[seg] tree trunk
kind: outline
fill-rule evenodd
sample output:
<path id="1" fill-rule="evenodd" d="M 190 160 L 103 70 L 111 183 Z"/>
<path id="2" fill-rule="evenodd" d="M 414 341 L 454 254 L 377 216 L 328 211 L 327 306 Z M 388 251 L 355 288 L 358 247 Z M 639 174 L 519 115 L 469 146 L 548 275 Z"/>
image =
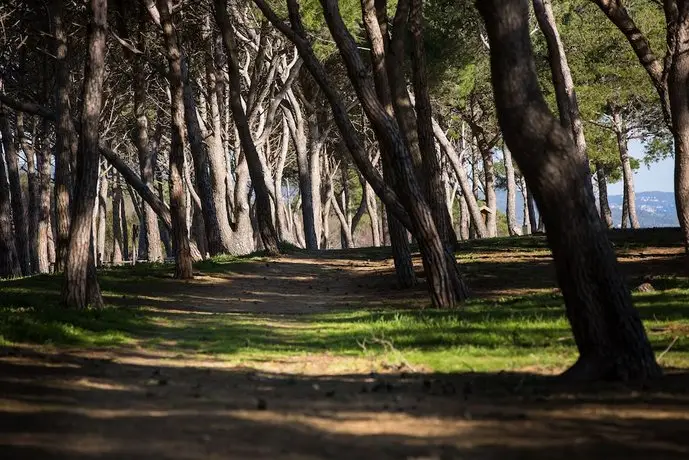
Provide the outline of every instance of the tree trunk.
<path id="1" fill-rule="evenodd" d="M 98 220 L 97 233 L 96 260 L 97 266 L 102 266 L 105 261 L 105 250 L 106 228 L 106 217 L 108 189 L 108 184 L 107 171 L 100 178 L 100 182 L 97 207 L 98 205 Z"/>
<path id="2" fill-rule="evenodd" d="M 12 214 L 11 199 L 7 171 L 5 167 L 5 162 L 0 156 L 0 278 L 7 278 L 21 276 L 21 267 L 17 256 L 12 219 Z M 2 152 L 5 153 L 4 147 Z"/>
<path id="3" fill-rule="evenodd" d="M 411 0 L 409 16 L 409 29 L 411 36 L 411 50 L 412 78 L 414 93 L 419 147 L 422 155 L 423 171 L 426 183 L 426 198 L 429 204 L 439 235 L 450 251 L 453 251 L 457 239 L 451 224 L 451 219 L 447 209 L 439 159 L 436 151 L 432 120 L 432 111 L 427 78 L 426 53 L 423 35 L 423 0 Z M 401 31 L 395 31 L 396 35 Z"/>
<path id="4" fill-rule="evenodd" d="M 588 164 L 581 156 L 570 135 L 551 114 L 540 88 L 530 40 L 528 0 L 484 0 L 477 5 L 485 23 L 491 48 L 491 73 L 499 122 L 506 142 L 530 185 L 545 221 L 548 242 L 553 252 L 558 280 L 564 297 L 567 314 L 580 355 L 576 364 L 565 373 L 568 377 L 580 379 L 621 379 L 654 377 L 661 374 L 637 311 L 633 308 L 630 292 L 620 271 L 606 233 L 596 210 Z"/>
<path id="5" fill-rule="evenodd" d="M 507 210 L 506 208 L 508 231 L 510 236 L 521 235 L 521 230 L 517 221 L 516 214 L 516 195 L 517 191 L 514 168 L 511 153 L 505 145 L 503 151 L 507 183 Z"/>
<path id="6" fill-rule="evenodd" d="M 123 251 L 124 241 L 122 231 L 122 226 L 121 217 L 123 210 L 124 203 L 120 179 L 118 175 L 115 175 L 112 196 L 112 214 L 113 244 L 111 258 L 111 263 L 114 265 L 118 265 L 122 263 L 123 259 Z"/>
<path id="7" fill-rule="evenodd" d="M 16 119 L 17 141 L 25 155 L 26 161 L 28 193 L 28 204 L 27 208 L 28 228 L 29 264 L 31 268 L 31 272 L 35 273 L 39 271 L 39 255 L 38 251 L 39 245 L 39 239 L 38 232 L 40 207 L 39 198 L 40 189 L 39 176 L 36 166 L 35 154 L 36 150 L 34 143 L 37 142 L 35 128 L 34 133 L 33 142 L 29 143 L 24 130 L 24 114 L 21 112 L 16 112 Z"/>
<path id="8" fill-rule="evenodd" d="M 489 237 L 497 237 L 497 200 L 495 186 L 495 182 L 494 161 L 492 152 L 486 148 L 481 148 L 480 151 L 483 163 L 484 177 L 484 190 L 486 207 L 490 210 L 486 216 L 486 225 Z"/>
<path id="9" fill-rule="evenodd" d="M 140 174 L 142 185 L 148 189 L 153 185 L 157 156 L 158 140 L 149 141 L 148 132 L 148 121 L 145 102 L 147 88 L 147 84 L 140 59 L 136 58 L 134 69 L 134 98 L 136 122 L 136 146 L 138 151 Z M 153 209 L 144 200 L 142 204 L 143 224 L 144 229 L 142 257 L 151 262 L 161 262 L 163 258 L 160 242 L 158 223 L 158 217 Z"/>
<path id="10" fill-rule="evenodd" d="M 522 176 L 521 181 L 521 187 L 523 199 L 523 234 L 532 234 L 531 219 L 531 208 L 533 207 L 533 203 L 524 178 Z"/>
<path id="11" fill-rule="evenodd" d="M 467 204 L 466 196 L 463 192 L 460 198 L 460 214 L 459 231 L 461 239 L 465 241 L 470 238 L 470 225 L 469 208 Z"/>
<path id="12" fill-rule="evenodd" d="M 37 242 L 38 262 L 37 271 L 42 274 L 49 273 L 51 268 L 51 255 L 50 246 L 53 239 L 52 235 L 51 220 L 51 171 L 50 158 L 52 149 L 48 142 L 47 129 L 43 131 L 44 133 L 43 142 L 37 150 L 38 182 L 39 186 L 38 213 L 38 238 Z"/>
<path id="13" fill-rule="evenodd" d="M 437 122 L 433 119 L 433 127 L 435 136 L 450 162 L 452 166 L 459 184 L 471 217 L 473 224 L 474 230 L 479 238 L 484 238 L 488 236 L 488 230 L 484 222 L 474 193 L 469 183 L 469 180 L 463 164 L 463 154 L 465 149 L 462 147 L 462 152 L 458 153 Z M 463 145 L 465 141 L 463 135 L 462 140 Z M 476 182 L 475 186 L 479 185 Z"/>
<path id="14" fill-rule="evenodd" d="M 629 202 L 628 193 L 625 187 L 623 190 L 623 201 L 621 217 L 621 228 L 626 230 L 629 226 Z"/>
<path id="15" fill-rule="evenodd" d="M 68 307 L 83 309 L 89 306 L 102 307 L 103 303 L 97 279 L 93 254 L 92 222 L 93 210 L 96 202 L 99 162 L 100 111 L 102 106 L 105 66 L 107 19 L 107 0 L 91 0 L 89 11 L 92 15 L 89 22 L 88 33 L 89 52 L 85 71 L 75 191 L 63 290 L 63 303 Z"/>
<path id="16" fill-rule="evenodd" d="M 551 0 L 533 0 L 534 9 L 539 26 L 546 40 L 553 83 L 556 91 L 556 98 L 560 117 L 560 121 L 564 128 L 569 129 L 572 134 L 578 154 L 588 162 L 583 125 L 579 110 L 578 103 L 570 68 L 566 56 L 565 50 L 558 31 L 555 17 L 553 12 Z"/>
<path id="17" fill-rule="evenodd" d="M 6 108 L 0 105 L 0 129 L 7 167 L 11 197 L 12 212 L 14 225 L 15 246 L 23 276 L 27 276 L 31 274 L 30 255 L 28 234 L 27 230 L 28 226 L 26 210 L 24 204 L 20 178 L 18 158 L 18 149 L 10 126 L 9 115 Z"/>
<path id="18" fill-rule="evenodd" d="M 239 70 L 238 59 L 233 27 L 229 19 L 224 0 L 215 0 L 215 11 L 217 23 L 222 35 L 228 58 L 229 76 L 229 82 L 231 95 L 230 102 L 233 116 L 239 135 L 243 152 L 246 158 L 249 171 L 256 197 L 256 211 L 259 230 L 264 247 L 267 253 L 273 255 L 279 254 L 279 250 L 277 234 L 272 221 L 269 193 L 260 159 L 253 140 L 250 127 L 241 100 L 241 84 Z"/>
<path id="19" fill-rule="evenodd" d="M 601 219 L 606 228 L 613 228 L 613 223 L 612 214 L 610 209 L 608 197 L 606 173 L 604 167 L 601 163 L 596 163 L 596 172 L 599 194 L 599 204 Z"/>
<path id="20" fill-rule="evenodd" d="M 640 227 L 636 211 L 633 171 L 631 166 L 629 153 L 628 151 L 627 130 L 622 116 L 614 105 L 610 104 L 613 120 L 613 126 L 615 133 L 622 166 L 624 188 L 626 193 L 627 199 L 629 220 L 632 228 L 637 229 Z"/>
<path id="21" fill-rule="evenodd" d="M 307 151 L 307 141 L 304 130 L 304 123 L 300 113 L 300 109 L 297 105 L 293 112 L 288 109 L 284 109 L 284 114 L 289 126 L 296 152 L 298 180 L 301 197 L 302 222 L 303 220 L 306 249 L 311 250 L 318 250 L 318 242 L 315 227 L 315 220 L 313 186 L 312 188 L 309 160 L 309 155 Z M 296 98 L 291 97 L 290 102 L 296 102 Z"/>
<path id="22" fill-rule="evenodd" d="M 169 178 L 170 208 L 172 224 L 172 231 L 173 249 L 175 256 L 175 277 L 181 279 L 193 279 L 192 260 L 185 213 L 185 200 L 183 178 L 185 162 L 184 146 L 185 138 L 184 98 L 182 72 L 182 57 L 167 0 L 157 0 L 157 4 L 165 39 L 165 44 L 169 67 L 168 79 L 170 84 L 172 124 L 171 145 L 169 156 Z"/>
<path id="23" fill-rule="evenodd" d="M 215 55 L 210 29 L 211 17 L 206 17 L 206 23 L 207 27 L 205 63 L 206 67 L 206 89 L 212 132 L 207 138 L 208 148 L 208 157 L 210 169 L 210 185 L 216 212 L 219 228 L 224 250 L 228 251 L 232 243 L 232 233 L 227 205 L 227 177 L 228 173 L 222 136 L 223 130 L 221 118 L 221 102 L 223 98 L 223 88 L 222 73 L 218 79 L 219 72 L 216 68 Z M 216 47 L 222 47 L 216 43 Z"/>
<path id="24" fill-rule="evenodd" d="M 70 81 L 69 70 L 67 61 L 68 45 L 63 15 L 63 0 L 56 0 L 50 3 L 52 8 L 51 14 L 53 34 L 55 39 L 55 84 L 56 92 L 55 103 L 57 116 L 56 129 L 55 156 L 55 184 L 54 188 L 56 221 L 56 256 L 55 271 L 62 271 L 65 267 L 70 234 L 72 175 L 76 171 L 70 171 L 72 158 L 77 155 L 76 137 L 75 130 L 70 112 L 69 94 L 70 90 Z"/>
<path id="25" fill-rule="evenodd" d="M 525 183 L 526 188 L 527 192 L 527 196 L 526 200 L 531 234 L 539 232 L 539 217 L 536 212 L 536 206 L 534 200 L 533 194 Z"/>

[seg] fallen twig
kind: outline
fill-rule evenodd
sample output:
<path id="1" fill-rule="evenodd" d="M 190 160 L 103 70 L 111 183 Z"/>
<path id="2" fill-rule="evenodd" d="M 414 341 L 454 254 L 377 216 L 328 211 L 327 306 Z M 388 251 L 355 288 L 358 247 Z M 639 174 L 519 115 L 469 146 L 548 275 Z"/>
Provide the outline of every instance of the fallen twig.
<path id="1" fill-rule="evenodd" d="M 670 351 L 670 350 L 678 340 L 680 336 L 676 336 L 666 349 L 657 357 L 657 361 L 660 362 L 660 361 L 664 356 L 666 353 Z"/>

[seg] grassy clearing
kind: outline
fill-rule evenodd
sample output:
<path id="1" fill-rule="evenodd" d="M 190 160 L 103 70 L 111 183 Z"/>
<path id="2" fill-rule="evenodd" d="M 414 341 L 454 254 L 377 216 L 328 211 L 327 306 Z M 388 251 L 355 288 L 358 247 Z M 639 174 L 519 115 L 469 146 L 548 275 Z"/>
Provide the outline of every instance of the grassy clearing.
<path id="1" fill-rule="evenodd" d="M 546 371 L 560 369 L 574 361 L 576 352 L 559 295 L 550 293 L 505 297 L 495 300 L 475 299 L 460 311 L 379 309 L 375 310 L 358 309 L 324 314 L 284 315 L 255 315 L 243 313 L 201 313 L 154 308 L 142 297 L 135 301 L 131 291 L 140 292 L 142 286 L 153 295 L 165 295 L 172 281 L 168 265 L 139 265 L 135 267 L 104 270 L 99 277 L 109 307 L 100 311 L 75 312 L 57 308 L 61 279 L 52 275 L 0 282 L 0 345 L 31 344 L 84 347 L 129 347 L 188 356 L 201 354 L 245 364 L 276 359 L 326 353 L 331 356 L 362 357 L 393 366 L 404 363 L 440 372 L 511 370 L 529 368 Z M 676 337 L 672 350 L 663 355 L 662 365 L 689 368 L 689 278 L 659 277 L 654 282 L 657 292 L 635 294 L 635 302 L 643 318 L 656 351 L 661 354 Z M 209 273 L 224 273 L 241 269 L 236 263 L 262 260 L 258 255 L 250 258 L 222 258 L 202 263 L 197 268 Z M 502 241 L 493 242 L 493 250 L 501 250 Z M 535 250 L 541 244 L 537 238 L 531 238 Z M 510 273 L 491 273 L 496 278 Z"/>

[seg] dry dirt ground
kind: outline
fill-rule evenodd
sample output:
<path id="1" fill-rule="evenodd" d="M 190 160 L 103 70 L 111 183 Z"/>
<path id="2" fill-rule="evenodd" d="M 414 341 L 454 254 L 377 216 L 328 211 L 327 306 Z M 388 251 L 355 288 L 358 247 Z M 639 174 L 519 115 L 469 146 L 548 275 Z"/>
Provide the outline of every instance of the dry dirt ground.
<path id="1" fill-rule="evenodd" d="M 241 367 L 212 358 L 191 360 L 175 354 L 126 348 L 97 350 L 15 347 L 0 352 L 0 459 L 280 459 L 523 459 L 580 458 L 689 459 L 689 375 L 673 371 L 659 382 L 574 386 L 545 377 L 522 373 L 472 374 L 372 374 L 363 362 L 338 365 L 338 358 L 325 354 Z M 267 262 L 253 262 L 234 267 L 231 275 L 204 275 L 189 283 L 172 282 L 159 293 L 144 285 L 125 302 L 139 301 L 164 311 L 181 310 L 297 315 L 365 304 L 407 305 L 427 302 L 424 290 L 400 293 L 394 290 L 390 264 L 383 260 L 293 257 Z M 471 261 L 466 264 L 476 295 L 490 296 L 553 287 L 553 275 L 547 255 L 528 274 L 494 282 L 488 272 L 474 274 Z M 625 269 L 634 277 L 642 279 L 647 271 L 674 270 L 676 254 L 663 250 L 624 257 Z M 508 263 L 519 254 L 504 254 L 498 262 Z"/>

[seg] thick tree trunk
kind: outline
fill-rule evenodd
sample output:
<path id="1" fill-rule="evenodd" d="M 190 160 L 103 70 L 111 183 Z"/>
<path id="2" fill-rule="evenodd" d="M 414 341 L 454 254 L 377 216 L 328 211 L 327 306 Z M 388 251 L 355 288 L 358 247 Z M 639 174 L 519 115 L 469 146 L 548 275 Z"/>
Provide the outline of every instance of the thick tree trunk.
<path id="1" fill-rule="evenodd" d="M 83 309 L 89 306 L 102 307 L 103 303 L 96 275 L 95 264 L 93 253 L 92 222 L 93 210 L 96 202 L 99 162 L 99 122 L 103 96 L 103 84 L 105 72 L 106 39 L 107 23 L 107 0 L 91 0 L 89 11 L 91 15 L 88 29 L 88 58 L 85 71 L 75 191 L 63 290 L 63 303 L 68 307 Z"/>
<path id="2" fill-rule="evenodd" d="M 31 274 L 31 267 L 30 263 L 31 259 L 29 247 L 27 214 L 24 203 L 19 171 L 18 152 L 17 144 L 10 126 L 8 110 L 0 104 L 0 129 L 7 167 L 11 197 L 11 202 L 14 227 L 15 246 L 23 276 L 27 276 Z"/>
<path id="3" fill-rule="evenodd" d="M 661 374 L 637 311 L 633 308 L 631 297 L 596 209 L 587 163 L 581 156 L 568 131 L 562 128 L 550 112 L 540 89 L 530 40 L 528 0 L 484 0 L 477 5 L 486 25 L 491 51 L 491 72 L 499 121 L 507 143 L 532 189 L 548 230 L 547 237 L 554 256 L 558 281 L 564 297 L 567 314 L 580 355 L 576 364 L 565 373 L 568 377 L 584 379 L 616 378 L 621 379 L 654 377 Z"/>
<path id="4" fill-rule="evenodd" d="M 231 254 L 245 255 L 253 251 L 255 247 L 253 240 L 253 230 L 250 215 L 250 206 L 248 194 L 250 190 L 249 183 L 249 172 L 247 162 L 243 150 L 240 154 L 236 170 L 236 181 L 234 193 L 234 209 L 233 244 L 231 248 Z"/>
<path id="5" fill-rule="evenodd" d="M 260 159 L 253 140 L 251 130 L 241 100 L 241 85 L 237 52 L 233 28 L 229 18 L 224 0 L 215 0 L 215 11 L 217 23 L 222 35 L 228 58 L 230 96 L 230 103 L 233 116 L 239 135 L 243 152 L 246 158 L 248 167 L 256 197 L 256 211 L 259 231 L 266 252 L 273 255 L 279 254 L 279 249 L 277 233 L 274 227 L 272 219 L 269 193 Z"/>
<path id="6" fill-rule="evenodd" d="M 168 79 L 170 84 L 172 124 L 171 145 L 169 156 L 169 179 L 170 209 L 172 224 L 172 244 L 175 257 L 175 277 L 181 279 L 189 279 L 193 278 L 191 253 L 185 211 L 186 207 L 184 191 L 184 173 L 185 161 L 184 146 L 185 140 L 184 95 L 182 73 L 182 57 L 167 0 L 157 0 L 157 5 L 165 38 L 165 44 L 169 67 Z"/>
<path id="7" fill-rule="evenodd" d="M 624 188 L 626 193 L 627 199 L 629 220 L 632 228 L 637 229 L 640 227 L 636 211 L 635 193 L 634 184 L 633 171 L 631 165 L 628 149 L 627 130 L 622 116 L 613 104 L 610 104 L 613 118 L 613 126 L 617 141 L 618 149 L 622 166 Z"/>
<path id="8" fill-rule="evenodd" d="M 506 208 L 508 231 L 510 236 L 520 235 L 521 231 L 516 216 L 516 195 L 517 191 L 514 167 L 510 150 L 504 145 L 503 151 L 507 183 L 507 210 Z"/>
<path id="9" fill-rule="evenodd" d="M 63 0 L 56 0 L 50 3 L 52 8 L 51 14 L 53 34 L 55 39 L 54 51 L 56 59 L 55 64 L 55 82 L 56 94 L 55 103 L 57 116 L 56 129 L 55 158 L 55 181 L 54 192 L 55 196 L 56 232 L 56 258 L 55 271 L 62 271 L 65 267 L 70 234 L 72 175 L 76 171 L 70 171 L 72 158 L 76 157 L 77 151 L 75 130 L 70 111 L 69 95 L 70 89 L 70 81 L 67 59 L 68 47 L 67 43 L 68 39 L 63 16 Z"/>
<path id="10" fill-rule="evenodd" d="M 613 228 L 613 223 L 612 214 L 610 209 L 608 196 L 606 175 L 604 166 L 600 163 L 596 163 L 596 173 L 599 195 L 599 209 L 602 221 L 606 228 Z"/>

